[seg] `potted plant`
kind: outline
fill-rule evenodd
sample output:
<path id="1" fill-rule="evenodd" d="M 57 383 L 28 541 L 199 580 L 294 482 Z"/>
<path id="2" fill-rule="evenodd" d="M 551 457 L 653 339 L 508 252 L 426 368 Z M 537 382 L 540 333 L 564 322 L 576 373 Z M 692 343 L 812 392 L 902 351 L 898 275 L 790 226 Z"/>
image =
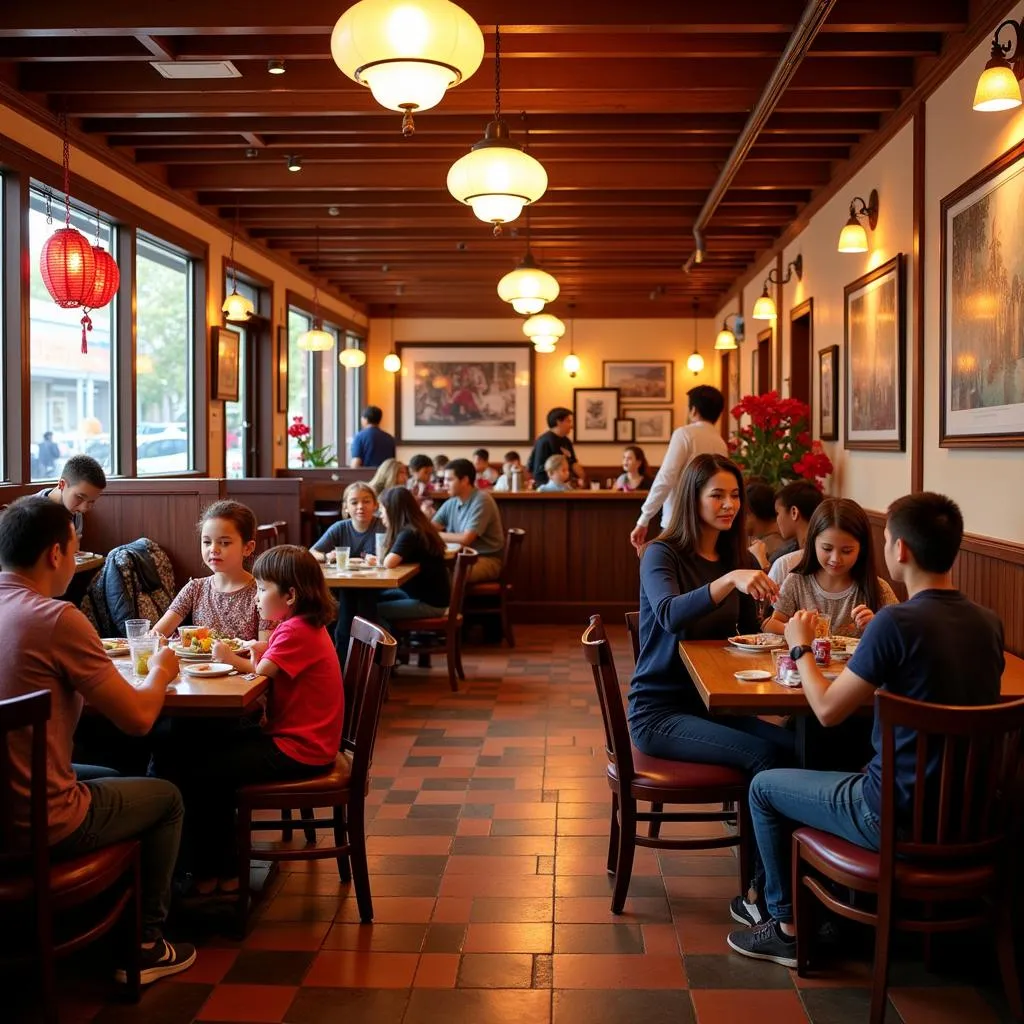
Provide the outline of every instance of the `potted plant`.
<path id="1" fill-rule="evenodd" d="M 334 464 L 336 460 L 331 446 L 327 445 L 317 448 L 313 447 L 310 426 L 305 424 L 302 416 L 292 416 L 292 422 L 287 431 L 288 435 L 296 440 L 300 453 L 300 460 L 305 467 L 320 468 L 328 467 Z"/>

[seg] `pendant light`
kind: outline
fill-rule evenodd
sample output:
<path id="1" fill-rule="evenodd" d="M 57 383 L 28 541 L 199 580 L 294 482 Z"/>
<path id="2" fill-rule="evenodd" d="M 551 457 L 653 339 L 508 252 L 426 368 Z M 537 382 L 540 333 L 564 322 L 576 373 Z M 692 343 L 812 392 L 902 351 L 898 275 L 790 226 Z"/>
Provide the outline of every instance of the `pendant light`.
<path id="1" fill-rule="evenodd" d="M 229 322 L 245 322 L 254 312 L 254 305 L 247 297 L 240 294 L 237 289 L 237 271 L 234 254 L 235 242 L 239 221 L 238 207 L 236 205 L 235 218 L 230 241 L 229 260 L 231 271 L 232 289 L 222 306 L 222 311 Z"/>
<path id="2" fill-rule="evenodd" d="M 104 307 L 111 301 L 118 290 L 120 281 L 119 267 L 111 254 L 104 250 L 100 244 L 100 212 L 96 208 L 96 240 L 92 247 L 95 259 L 95 276 L 92 293 L 87 300 L 83 302 L 83 315 L 81 319 L 82 331 L 82 353 L 87 354 L 87 331 L 92 331 L 93 327 L 90 312 Z"/>
<path id="3" fill-rule="evenodd" d="M 365 365 L 367 360 L 366 353 L 361 349 L 357 347 L 347 347 L 342 349 L 339 355 L 339 363 L 349 369 L 355 369 Z"/>
<path id="4" fill-rule="evenodd" d="M 497 286 L 498 295 L 502 300 L 511 304 L 515 312 L 524 315 L 531 315 L 541 312 L 546 304 L 553 301 L 558 297 L 560 289 L 558 282 L 553 276 L 537 266 L 530 248 L 531 218 L 529 205 L 526 209 L 526 251 L 524 257 L 515 269 L 502 277 Z"/>
<path id="5" fill-rule="evenodd" d="M 409 137 L 414 131 L 413 112 L 432 108 L 440 102 L 447 89 L 470 77 L 480 66 L 485 51 L 481 29 L 468 14 L 449 0 L 360 0 L 343 13 L 335 25 L 331 37 L 331 53 L 336 64 L 347 77 L 370 88 L 375 100 L 385 108 L 404 113 L 402 134 Z"/>
<path id="6" fill-rule="evenodd" d="M 311 328 L 300 335 L 296 342 L 298 349 L 305 351 L 328 351 L 334 346 L 334 336 L 323 329 L 322 323 L 319 312 L 318 285 L 315 274 L 319 267 L 320 248 L 319 243 L 319 229 L 317 225 L 316 229 L 316 266 L 314 270 L 314 315 Z"/>
<path id="7" fill-rule="evenodd" d="M 565 324 L 557 317 L 548 313 L 543 313 L 532 316 L 523 323 L 523 332 L 533 343 L 537 352 L 542 353 L 549 353 L 554 352 L 556 343 L 565 334 Z"/>
<path id="8" fill-rule="evenodd" d="M 574 379 L 581 368 L 580 358 L 574 353 L 574 335 L 575 317 L 574 315 L 575 305 L 571 303 L 569 307 L 571 320 L 569 322 L 570 344 L 570 352 L 563 361 L 563 368 L 568 374 L 570 378 Z"/>
<path id="9" fill-rule="evenodd" d="M 383 360 L 383 367 L 386 372 L 393 373 L 398 373 L 402 366 L 401 359 L 394 350 L 394 321 L 395 305 L 393 302 L 390 307 L 391 318 L 390 323 L 390 350 Z"/>
<path id="10" fill-rule="evenodd" d="M 539 162 L 511 141 L 507 124 L 500 115 L 500 27 L 495 28 L 495 108 L 493 120 L 486 126 L 484 139 L 475 144 L 469 152 L 453 164 L 447 175 L 447 188 L 454 198 L 471 207 L 479 219 L 493 224 L 495 237 L 502 233 L 502 225 L 514 221 L 525 206 L 538 200 L 546 191 L 548 182 L 546 171 Z"/>
<path id="11" fill-rule="evenodd" d="M 705 361 L 702 355 L 699 353 L 697 336 L 698 332 L 697 323 L 698 299 L 694 297 L 692 314 L 693 326 L 693 336 L 694 348 L 693 353 L 687 358 L 687 368 L 696 376 L 704 370 L 705 366 Z"/>

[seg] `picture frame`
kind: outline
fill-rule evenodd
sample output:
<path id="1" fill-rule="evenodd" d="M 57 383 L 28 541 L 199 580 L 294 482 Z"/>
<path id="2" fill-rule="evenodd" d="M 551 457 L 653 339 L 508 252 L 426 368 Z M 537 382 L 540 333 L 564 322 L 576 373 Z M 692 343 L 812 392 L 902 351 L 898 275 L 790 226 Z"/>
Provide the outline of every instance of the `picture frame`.
<path id="1" fill-rule="evenodd" d="M 1020 348 L 1021 333 L 1019 283 L 1024 276 L 1024 252 L 1018 230 L 1024 223 L 1024 142 L 1020 142 L 940 200 L 940 448 L 1024 448 L 1024 362 Z"/>
<path id="2" fill-rule="evenodd" d="M 838 441 L 839 395 L 839 345 L 833 345 L 818 351 L 818 438 L 824 441 Z"/>
<path id="3" fill-rule="evenodd" d="M 631 418 L 620 418 L 615 420 L 615 440 L 619 443 L 633 443 L 635 440 L 635 421 Z"/>
<path id="4" fill-rule="evenodd" d="M 616 439 L 616 422 L 619 418 L 619 392 L 617 388 L 594 387 L 590 388 L 573 388 L 573 410 L 574 420 L 573 435 L 576 443 L 614 443 Z"/>
<path id="5" fill-rule="evenodd" d="M 238 331 L 214 325 L 211 329 L 211 367 L 212 399 L 217 400 L 237 402 L 239 398 L 239 369 L 241 336 Z"/>
<path id="6" fill-rule="evenodd" d="M 631 406 L 622 410 L 622 416 L 634 419 L 635 423 L 634 441 L 638 444 L 669 443 L 674 428 L 672 407 L 641 407 Z"/>
<path id="7" fill-rule="evenodd" d="M 844 448 L 851 450 L 904 451 L 906 399 L 905 259 L 901 252 L 885 263 L 856 279 L 844 288 Z"/>
<path id="8" fill-rule="evenodd" d="M 620 401 L 635 401 L 649 403 L 672 403 L 674 390 L 674 360 L 651 361 L 637 360 L 603 360 L 603 387 L 619 389 Z"/>
<path id="9" fill-rule="evenodd" d="M 394 344 L 403 366 L 395 376 L 395 406 L 396 436 L 399 443 L 439 443 L 473 445 L 490 444 L 527 445 L 533 443 L 535 388 L 535 353 L 530 343 L 424 342 Z"/>
<path id="10" fill-rule="evenodd" d="M 276 346 L 277 412 L 287 414 L 288 410 L 289 364 L 289 342 L 287 329 L 286 325 L 278 325 L 276 333 Z"/>

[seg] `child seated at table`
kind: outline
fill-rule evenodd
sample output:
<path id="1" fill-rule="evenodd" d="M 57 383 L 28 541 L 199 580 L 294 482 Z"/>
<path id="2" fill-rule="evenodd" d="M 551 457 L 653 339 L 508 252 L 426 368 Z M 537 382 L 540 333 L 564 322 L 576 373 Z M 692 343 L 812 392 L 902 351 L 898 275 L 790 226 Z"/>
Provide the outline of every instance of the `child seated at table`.
<path id="1" fill-rule="evenodd" d="M 364 558 L 375 553 L 375 535 L 385 530 L 377 515 L 378 506 L 376 494 L 368 483 L 360 481 L 349 484 L 344 491 L 342 507 L 347 517 L 331 525 L 310 549 L 316 559 L 320 562 L 325 562 L 328 554 L 338 547 L 349 547 L 350 558 Z"/>
<path id="2" fill-rule="evenodd" d="M 859 637 L 880 607 L 898 603 L 890 585 L 876 575 L 870 522 L 861 506 L 851 499 L 823 499 L 811 518 L 802 559 L 791 571 L 782 584 L 773 614 L 764 625 L 765 631 L 782 634 L 786 622 L 799 610 L 815 611 L 831 617 L 831 635 Z"/>
<path id="3" fill-rule="evenodd" d="M 441 489 L 444 487 L 444 470 L 450 460 L 447 455 L 442 453 L 435 456 L 433 460 L 434 472 L 433 483 L 436 488 Z"/>
<path id="4" fill-rule="evenodd" d="M 479 448 L 473 452 L 472 460 L 476 474 L 476 487 L 486 487 L 494 486 L 499 474 L 490 464 L 488 449 Z"/>
<path id="5" fill-rule="evenodd" d="M 202 560 L 212 572 L 210 576 L 189 580 L 153 628 L 160 636 L 169 637 L 183 622 L 215 629 L 226 637 L 255 641 L 266 635 L 270 625 L 260 617 L 256 602 L 256 581 L 245 565 L 255 549 L 257 519 L 250 507 L 234 501 L 225 500 L 215 502 L 206 508 L 199 523 Z"/>
<path id="6" fill-rule="evenodd" d="M 569 480 L 571 476 L 571 471 L 569 461 L 564 455 L 555 454 L 548 457 L 544 464 L 544 470 L 548 477 L 547 482 L 537 488 L 538 492 L 558 492 L 570 490 Z"/>
<path id="7" fill-rule="evenodd" d="M 378 497 L 385 490 L 393 486 L 406 486 L 409 478 L 408 471 L 404 463 L 395 458 L 388 458 L 377 469 L 369 485 Z"/>
<path id="8" fill-rule="evenodd" d="M 618 491 L 649 491 L 653 483 L 653 476 L 650 472 L 644 451 L 639 446 L 632 445 L 624 447 L 622 465 L 623 471 L 615 481 L 612 489 Z"/>
<path id="9" fill-rule="evenodd" d="M 182 792 L 186 809 L 184 843 L 197 895 L 238 890 L 238 865 L 234 823 L 235 795 L 240 785 L 313 777 L 333 766 L 341 742 L 344 716 L 344 693 L 339 659 L 325 625 L 334 618 L 335 608 L 319 564 L 306 549 L 291 545 L 278 545 L 260 554 L 254 566 L 260 615 L 276 624 L 268 642 L 256 643 L 246 655 L 236 654 L 220 640 L 213 647 L 213 658 L 243 672 L 255 671 L 271 680 L 263 724 L 248 723 L 213 744 L 169 752 L 165 771 Z"/>
<path id="10" fill-rule="evenodd" d="M 781 586 L 789 572 L 802 558 L 811 516 L 824 499 L 821 491 L 808 481 L 802 480 L 784 485 L 775 495 L 775 509 L 777 526 L 784 543 L 769 559 L 770 563 L 769 576 Z M 793 551 L 784 550 L 791 545 L 795 546 Z"/>
<path id="11" fill-rule="evenodd" d="M 429 495 L 432 489 L 434 465 L 432 459 L 424 454 L 418 454 L 411 458 L 408 466 L 409 474 L 409 479 L 406 485 L 417 499 L 425 515 L 432 517 L 435 510 L 434 504 Z"/>

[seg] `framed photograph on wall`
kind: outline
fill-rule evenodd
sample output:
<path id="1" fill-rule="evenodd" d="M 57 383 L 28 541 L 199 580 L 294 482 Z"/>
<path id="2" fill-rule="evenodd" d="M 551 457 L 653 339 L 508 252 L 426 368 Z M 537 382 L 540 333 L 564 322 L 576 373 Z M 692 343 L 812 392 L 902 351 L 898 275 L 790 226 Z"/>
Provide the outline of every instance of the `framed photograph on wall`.
<path id="1" fill-rule="evenodd" d="M 905 261 L 902 253 L 893 258 L 845 287 L 844 341 L 845 385 L 844 447 L 851 450 L 905 451 Z"/>
<path id="2" fill-rule="evenodd" d="M 632 418 L 635 422 L 635 442 L 640 445 L 647 443 L 669 443 L 673 429 L 673 409 L 669 407 L 630 407 L 622 409 L 622 416 Z"/>
<path id="3" fill-rule="evenodd" d="M 833 345 L 819 351 L 818 356 L 818 436 L 821 440 L 830 441 L 838 440 L 839 361 L 839 345 Z"/>
<path id="4" fill-rule="evenodd" d="M 940 377 L 940 420 L 939 443 L 941 447 L 1024 447 L 1024 309 L 1020 287 L 1024 276 L 1024 146 L 1021 142 L 941 200 Z"/>
<path id="5" fill-rule="evenodd" d="M 614 388 L 574 388 L 573 394 L 574 410 L 574 422 L 573 435 L 576 443 L 589 443 L 612 442 L 616 440 L 616 423 L 619 417 L 619 391 Z"/>
<path id="6" fill-rule="evenodd" d="M 605 387 L 618 389 L 621 401 L 658 402 L 673 402 L 674 361 L 611 361 L 605 360 L 603 364 L 603 383 Z"/>
<path id="7" fill-rule="evenodd" d="M 288 407 L 289 343 L 287 328 L 285 325 L 278 325 L 276 333 L 276 369 L 277 409 L 278 413 L 287 413 Z"/>
<path id="8" fill-rule="evenodd" d="M 615 421 L 615 440 L 620 443 L 633 443 L 635 440 L 635 420 L 628 418 L 620 418 Z"/>
<path id="9" fill-rule="evenodd" d="M 395 375 L 396 436 L 399 443 L 504 444 L 532 444 L 534 419 L 534 348 L 528 343 L 509 344 L 421 342 L 396 344 L 395 349 L 402 362 L 402 370 Z"/>
<path id="10" fill-rule="evenodd" d="M 239 398 L 239 367 L 241 335 L 236 331 L 215 325 L 211 330 L 212 372 L 212 396 L 214 400 L 237 402 Z"/>

